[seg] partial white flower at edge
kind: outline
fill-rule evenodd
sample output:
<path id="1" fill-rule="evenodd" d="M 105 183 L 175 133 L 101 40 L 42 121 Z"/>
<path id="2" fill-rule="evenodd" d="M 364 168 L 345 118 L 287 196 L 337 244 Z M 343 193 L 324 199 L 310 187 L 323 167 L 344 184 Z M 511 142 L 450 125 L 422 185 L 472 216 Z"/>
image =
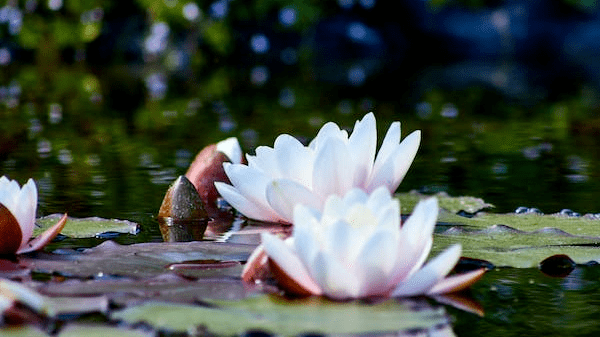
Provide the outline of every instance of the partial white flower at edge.
<path id="1" fill-rule="evenodd" d="M 309 145 L 305 146 L 292 136 L 285 134 L 278 136 L 273 147 L 261 146 L 256 149 L 256 155 L 246 155 L 248 165 L 224 163 L 224 169 L 232 185 L 216 182 L 215 186 L 223 198 L 232 206 L 245 216 L 257 220 L 288 223 L 292 223 L 294 206 L 298 204 L 304 204 L 321 211 L 326 199 L 331 194 L 342 196 L 353 188 L 358 188 L 368 193 L 374 191 L 377 187 L 384 186 L 391 194 L 395 191 L 404 177 L 416 154 L 420 143 L 420 131 L 414 131 L 401 142 L 400 122 L 391 123 L 376 157 L 377 135 L 374 113 L 369 113 L 356 123 L 350 136 L 336 124 L 332 122 L 326 123 Z"/>
<path id="2" fill-rule="evenodd" d="M 34 239 L 30 241 L 35 225 L 35 220 L 37 205 L 37 188 L 33 180 L 29 179 L 26 184 L 22 187 L 15 181 L 2 176 L 0 180 L 0 209 L 0 254 L 18 254 L 30 252 L 40 249 L 50 242 L 63 228 L 67 220 L 66 214 L 55 224 Z"/>
<path id="3" fill-rule="evenodd" d="M 431 198 L 421 202 L 416 206 L 411 217 L 400 227 L 400 206 L 385 187 L 380 187 L 369 195 L 359 189 L 352 189 L 343 198 L 335 195 L 329 196 L 322 211 L 301 205 L 295 206 L 292 236 L 284 241 L 268 233 L 262 233 L 262 246 L 258 246 L 270 260 L 271 270 L 281 287 L 289 292 L 301 295 L 321 295 L 334 299 L 348 299 L 375 296 L 387 296 L 398 297 L 442 294 L 461 290 L 471 285 L 483 275 L 485 268 L 457 275 L 447 276 L 459 260 L 461 252 L 460 244 L 452 246 L 425 264 L 433 243 L 433 231 L 438 215 L 437 199 Z"/>

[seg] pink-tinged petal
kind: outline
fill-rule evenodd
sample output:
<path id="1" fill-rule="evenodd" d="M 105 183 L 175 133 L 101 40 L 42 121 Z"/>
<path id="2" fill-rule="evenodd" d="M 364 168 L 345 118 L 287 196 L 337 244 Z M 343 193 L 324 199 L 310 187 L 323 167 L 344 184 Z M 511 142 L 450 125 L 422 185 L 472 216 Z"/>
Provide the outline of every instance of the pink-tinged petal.
<path id="1" fill-rule="evenodd" d="M 317 194 L 324 198 L 332 194 L 343 195 L 352 188 L 354 173 L 354 168 L 351 162 L 350 155 L 346 146 L 342 140 L 334 138 L 330 138 L 316 154 L 312 175 L 313 187 L 313 193 Z"/>
<path id="2" fill-rule="evenodd" d="M 386 208 L 390 207 L 390 200 L 392 200 L 392 196 L 389 190 L 385 186 L 380 186 L 372 192 L 369 196 L 367 201 L 367 205 L 373 212 L 378 213 L 382 211 Z M 394 204 L 399 207 L 399 202 L 395 199 Z M 398 219 L 400 214 L 398 210 Z"/>
<path id="3" fill-rule="evenodd" d="M 22 254 L 31 252 L 39 250 L 46 246 L 49 243 L 61 232 L 65 225 L 67 221 L 67 214 L 64 214 L 58 222 L 54 225 L 49 228 L 41 234 L 27 243 L 23 246 L 21 246 L 17 252 L 17 254 Z"/>
<path id="4" fill-rule="evenodd" d="M 267 187 L 266 193 L 267 195 L 267 200 L 270 206 L 281 218 L 290 223 L 293 221 L 294 215 L 294 207 L 297 205 L 304 205 L 319 209 L 323 203 L 320 196 L 314 194 L 304 186 L 294 181 L 286 179 L 272 181 Z"/>
<path id="5" fill-rule="evenodd" d="M 276 212 L 270 208 L 266 195 L 266 189 L 273 179 L 260 171 L 249 167 L 245 165 L 237 164 L 224 163 L 223 166 L 227 175 L 235 189 L 248 200 L 252 203 L 261 207 L 260 212 L 264 212 L 269 213 L 262 216 L 262 218 L 268 217 L 272 218 L 277 216 Z"/>
<path id="6" fill-rule="evenodd" d="M 226 155 L 231 162 L 235 164 L 239 164 L 242 162 L 243 156 L 241 148 L 239 143 L 236 137 L 231 137 L 217 143 L 216 146 L 216 150 Z"/>
<path id="7" fill-rule="evenodd" d="M 359 297 L 360 286 L 356 276 L 349 272 L 347 268 L 343 266 L 329 254 L 319 250 L 314 260 L 313 265 L 309 266 L 310 273 L 316 282 L 321 288 L 324 295 L 334 299 L 346 299 Z"/>
<path id="8" fill-rule="evenodd" d="M 428 294 L 433 295 L 456 292 L 461 291 L 466 289 L 472 285 L 480 279 L 485 274 L 486 270 L 484 267 L 480 269 L 475 270 L 468 272 L 449 276 L 441 280 L 436 284 L 429 290 Z"/>
<path id="9" fill-rule="evenodd" d="M 330 225 L 325 228 L 324 236 L 325 250 L 328 252 L 343 264 L 347 266 L 351 265 L 354 260 L 353 256 L 357 255 L 353 250 L 357 248 L 353 244 L 355 241 L 353 237 L 356 233 L 348 224 L 341 220 L 337 220 L 334 224 Z"/>
<path id="10" fill-rule="evenodd" d="M 262 221 L 273 222 L 277 222 L 283 220 L 272 210 L 264 205 L 258 204 L 251 201 L 241 194 L 233 186 L 219 182 L 215 182 L 215 186 L 221 196 L 235 209 L 246 217 Z"/>
<path id="11" fill-rule="evenodd" d="M 428 262 L 423 268 L 418 271 L 408 279 L 398 285 L 391 295 L 395 296 L 412 296 L 425 294 L 451 271 L 457 263 L 461 253 L 461 245 L 454 245 L 449 248 Z"/>
<path id="12" fill-rule="evenodd" d="M 399 146 L 397 150 L 397 155 L 394 162 L 394 180 L 392 185 L 389 190 L 393 192 L 396 190 L 406 174 L 412 163 L 420 146 L 421 134 L 420 130 L 418 130 L 413 132 L 402 141 Z"/>
<path id="13" fill-rule="evenodd" d="M 265 252 L 263 245 L 259 245 L 251 254 L 248 259 L 242 271 L 241 276 L 242 280 L 249 283 L 259 280 L 264 278 L 267 273 L 268 269 L 268 257 Z"/>
<path id="14" fill-rule="evenodd" d="M 371 179 L 366 189 L 369 192 L 374 190 L 380 186 L 386 186 L 391 193 L 395 191 L 407 172 L 414 159 L 420 143 L 420 131 L 417 130 L 404 139 L 395 149 L 393 153 L 389 155 L 387 159 L 382 163 L 377 165 L 374 169 L 372 173 Z"/>
<path id="15" fill-rule="evenodd" d="M 386 230 L 377 230 L 363 246 L 354 263 L 357 266 L 353 269 L 357 272 L 361 282 L 361 296 L 380 295 L 387 293 L 390 289 L 389 281 L 394 267 L 394 258 L 390 258 L 396 253 L 398 243 L 394 238 L 394 234 Z"/>
<path id="16" fill-rule="evenodd" d="M 32 179 L 29 179 L 27 183 L 23 185 L 16 200 L 17 203 L 13 212 L 21 227 L 22 233 L 22 239 L 20 247 L 22 247 L 27 244 L 33 233 L 33 230 L 35 226 L 35 220 L 37 205 L 37 198 L 38 198 L 36 185 Z"/>
<path id="17" fill-rule="evenodd" d="M 309 148 L 317 151 L 331 138 L 336 138 L 342 140 L 347 140 L 348 136 L 346 130 L 340 130 L 338 125 L 332 122 L 328 122 L 322 126 L 317 135 L 310 143 Z"/>
<path id="18" fill-rule="evenodd" d="M 292 237 L 294 238 L 294 242 L 295 250 L 297 254 L 307 268 L 312 265 L 317 253 L 321 248 L 320 243 L 317 241 L 319 236 L 314 233 L 320 230 L 320 225 L 316 218 L 313 216 L 312 212 L 309 208 L 302 205 L 296 207 L 294 214 L 294 224 Z"/>
<path id="19" fill-rule="evenodd" d="M 313 155 L 312 151 L 306 148 L 295 138 L 289 135 L 281 135 L 276 138 L 274 149 L 279 171 L 283 173 L 282 175 L 303 185 L 310 189 L 312 185 L 312 177 Z"/>
<path id="20" fill-rule="evenodd" d="M 375 160 L 373 166 L 373 172 L 376 172 L 380 170 L 382 166 L 388 159 L 392 154 L 400 143 L 401 133 L 400 122 L 393 122 L 390 126 L 385 136 L 381 146 L 378 152 Z"/>
<path id="21" fill-rule="evenodd" d="M 418 270 L 419 270 L 429 254 L 432 246 L 432 236 L 438 213 L 438 204 L 436 198 L 430 198 L 418 203 L 414 209 L 412 215 L 406 220 L 401 229 L 397 255 L 396 271 L 392 281 L 396 283 L 406 279 Z"/>
<path id="22" fill-rule="evenodd" d="M 376 151 L 377 141 L 376 123 L 373 113 L 366 114 L 362 120 L 356 122 L 353 131 L 348 140 L 348 148 L 352 157 L 355 168 L 353 186 L 364 188 L 368 182 L 368 179 L 371 174 Z"/>
<path id="23" fill-rule="evenodd" d="M 287 276 L 295 281 L 298 285 L 309 293 L 315 295 L 321 295 L 322 291 L 320 287 L 310 276 L 305 266 L 299 258 L 283 241 L 268 233 L 264 233 L 261 235 L 262 239 L 262 244 L 266 253 L 269 257 Z"/>
<path id="24" fill-rule="evenodd" d="M 273 148 L 265 146 L 260 146 L 255 149 L 256 156 L 246 155 L 248 166 L 252 168 L 262 172 L 266 175 L 271 177 L 272 179 L 281 178 L 282 174 L 279 170 L 277 163 L 275 152 Z"/>

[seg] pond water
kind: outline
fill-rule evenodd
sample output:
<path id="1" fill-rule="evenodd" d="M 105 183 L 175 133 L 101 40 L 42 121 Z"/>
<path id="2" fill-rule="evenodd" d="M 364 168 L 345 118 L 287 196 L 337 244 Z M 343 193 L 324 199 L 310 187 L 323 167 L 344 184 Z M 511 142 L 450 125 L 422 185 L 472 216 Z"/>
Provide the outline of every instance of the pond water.
<path id="1" fill-rule="evenodd" d="M 441 7 L 421 8 L 422 1 L 405 1 L 406 17 L 391 17 L 390 9 L 376 1 L 339 1 L 328 5 L 258 1 L 249 6 L 221 0 L 205 6 L 180 4 L 162 4 L 150 11 L 143 0 L 135 5 L 75 8 L 30 5 L 19 10 L 21 25 L 9 20 L 0 21 L 0 171 L 21 182 L 34 177 L 39 191 L 39 216 L 65 211 L 76 217 L 94 216 L 132 220 L 142 225 L 139 235 L 118 235 L 117 243 L 161 242 L 156 215 L 169 184 L 186 171 L 197 152 L 205 146 L 231 136 L 238 137 L 245 152 L 252 153 L 258 145 L 272 145 L 277 134 L 288 133 L 307 143 L 324 123 L 331 120 L 350 130 L 356 120 L 372 110 L 376 115 L 380 142 L 391 121 L 402 121 L 402 135 L 422 129 L 422 142 L 417 157 L 398 191 L 477 196 L 494 205 L 493 212 L 509 213 L 524 205 L 552 214 L 568 208 L 581 214 L 600 212 L 596 201 L 600 193 L 600 136 L 598 75 L 589 64 L 597 61 L 597 42 L 581 46 L 590 37 L 585 30 L 558 34 L 555 45 L 533 33 L 549 28 L 536 26 L 526 34 L 519 29 L 523 11 L 529 12 L 530 24 L 567 26 L 588 25 L 597 33 L 598 6 L 576 6 L 567 1 L 508 1 L 499 5 L 486 1 L 459 1 L 460 7 L 440 0 Z M 599 267 L 583 264 L 565 277 L 549 277 L 537 269 L 504 268 L 491 270 L 469 293 L 485 310 L 484 318 L 448 307 L 456 335 L 587 335 L 597 331 Z M 487 37 L 465 36 L 460 48 L 455 45 L 460 25 L 482 19 L 492 22 L 497 32 Z M 52 244 L 47 250 L 97 246 L 106 239 L 66 240 Z M 526 48 L 535 38 L 549 45 Z M 10 14 L 16 7 L 7 4 L 2 10 Z M 566 64 L 555 61 L 568 54 Z"/>

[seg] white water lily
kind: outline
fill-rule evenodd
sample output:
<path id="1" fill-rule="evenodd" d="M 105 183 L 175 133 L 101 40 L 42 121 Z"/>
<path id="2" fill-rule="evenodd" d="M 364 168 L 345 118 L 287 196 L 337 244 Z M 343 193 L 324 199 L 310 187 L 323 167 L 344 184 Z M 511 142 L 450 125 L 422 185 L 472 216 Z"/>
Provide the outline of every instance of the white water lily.
<path id="1" fill-rule="evenodd" d="M 299 204 L 294 210 L 293 235 L 284 241 L 268 233 L 262 233 L 262 249 L 269 260 L 272 272 L 285 290 L 299 294 L 322 295 L 335 299 L 362 298 L 372 296 L 399 296 L 433 295 L 461 290 L 469 286 L 483 275 L 484 269 L 451 276 L 447 276 L 460 258 L 461 246 L 455 244 L 424 265 L 431 249 L 433 240 L 433 231 L 438 215 L 437 199 L 431 198 L 419 203 L 404 224 L 400 226 L 400 206 L 398 200 L 392 198 L 386 187 L 380 187 L 369 195 L 359 189 L 353 189 L 343 197 L 332 195 L 326 200 L 323 212 Z"/>
<path id="2" fill-rule="evenodd" d="M 4 254 L 25 253 L 39 249 L 52 240 L 62 229 L 66 221 L 66 215 L 55 225 L 50 228 L 34 240 L 30 241 L 35 225 L 35 220 L 37 205 L 37 189 L 33 180 L 29 179 L 26 184 L 22 187 L 15 181 L 2 176 L 0 179 L 0 254 Z"/>
<path id="3" fill-rule="evenodd" d="M 356 123 L 350 136 L 336 124 L 331 122 L 325 124 L 308 146 L 304 146 L 295 138 L 286 134 L 278 135 L 273 147 L 260 146 L 256 150 L 256 155 L 246 155 L 248 165 L 224 163 L 224 169 L 232 185 L 216 182 L 215 185 L 221 196 L 243 215 L 256 220 L 291 223 L 295 204 L 303 204 L 321 210 L 327 197 L 332 194 L 342 196 L 353 188 L 358 188 L 368 193 L 374 191 L 377 187 L 384 186 L 390 192 L 394 192 L 404 177 L 414 158 L 420 143 L 420 131 L 413 132 L 400 143 L 400 122 L 395 122 L 391 124 L 376 156 L 377 137 L 375 116 L 370 112 Z"/>

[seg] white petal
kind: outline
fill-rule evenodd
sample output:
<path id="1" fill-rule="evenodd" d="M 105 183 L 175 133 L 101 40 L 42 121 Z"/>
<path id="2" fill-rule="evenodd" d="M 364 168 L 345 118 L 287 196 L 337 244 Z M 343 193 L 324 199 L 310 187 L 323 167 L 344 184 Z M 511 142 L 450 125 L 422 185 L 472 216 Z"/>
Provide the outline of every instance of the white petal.
<path id="1" fill-rule="evenodd" d="M 358 281 L 355 275 L 351 274 L 349 271 L 330 255 L 322 251 L 318 252 L 313 264 L 310 268 L 311 274 L 322 289 L 323 294 L 334 299 L 346 299 L 359 297 L 358 296 L 360 290 Z"/>
<path id="2" fill-rule="evenodd" d="M 437 218 L 438 211 L 437 198 L 429 198 L 429 199 L 419 202 L 414 209 L 412 214 L 403 225 L 401 229 L 396 264 L 396 270 L 394 278 L 394 282 L 398 282 L 407 278 L 415 272 L 420 269 L 429 254 L 433 242 L 432 237 L 433 232 Z"/>
<path id="3" fill-rule="evenodd" d="M 451 271 L 457 263 L 461 253 L 461 245 L 454 245 L 449 248 L 428 262 L 426 265 L 407 280 L 399 284 L 392 294 L 394 296 L 411 296 L 425 294 Z"/>
<path id="4" fill-rule="evenodd" d="M 395 150 L 400 143 L 401 134 L 400 123 L 398 122 L 393 122 L 390 126 L 385 136 L 381 146 L 377 154 L 373 167 L 373 172 L 376 172 L 380 170 L 382 165 L 385 163 Z"/>
<path id="5" fill-rule="evenodd" d="M 310 276 L 305 266 L 295 253 L 282 241 L 270 233 L 261 233 L 262 244 L 267 255 L 290 277 L 305 289 L 315 295 L 321 295 L 321 289 Z"/>
<path id="6" fill-rule="evenodd" d="M 22 188 L 18 196 L 16 208 L 13 212 L 13 214 L 18 221 L 22 231 L 22 241 L 20 247 L 24 247 L 32 236 L 35 225 L 35 220 L 37 204 L 37 189 L 33 180 L 29 179 L 27 183 Z"/>
<path id="7" fill-rule="evenodd" d="M 350 265 L 355 261 L 351 256 L 354 255 L 354 251 L 357 247 L 353 245 L 355 240 L 354 234 L 356 234 L 348 224 L 341 220 L 339 220 L 325 228 L 324 235 L 325 249 L 335 258 L 348 268 L 351 269 Z"/>
<path id="8" fill-rule="evenodd" d="M 223 165 L 225 171 L 232 184 L 240 194 L 253 203 L 261 206 L 265 209 L 270 209 L 266 196 L 266 191 L 267 185 L 271 183 L 272 178 L 260 171 L 245 165 L 239 164 L 231 164 L 226 162 Z"/>
<path id="9" fill-rule="evenodd" d="M 310 142 L 309 147 L 317 152 L 330 138 L 337 138 L 342 140 L 347 139 L 347 135 L 344 131 L 340 130 L 339 126 L 335 123 L 329 122 L 322 126 L 322 127 L 319 131 L 316 137 Z"/>
<path id="10" fill-rule="evenodd" d="M 216 150 L 225 154 L 229 159 L 233 163 L 239 164 L 242 160 L 242 151 L 239 143 L 236 137 L 231 137 L 219 142 L 218 142 L 216 146 Z"/>
<path id="11" fill-rule="evenodd" d="M 417 130 L 404 139 L 394 150 L 382 163 L 378 163 L 372 172 L 371 179 L 367 187 L 366 191 L 372 191 L 380 186 L 386 186 L 390 192 L 394 192 L 404 177 L 413 161 L 420 143 L 420 131 Z"/>
<path id="12" fill-rule="evenodd" d="M 313 186 L 313 193 L 320 195 L 323 199 L 332 194 L 343 195 L 352 188 L 354 173 L 347 147 L 345 146 L 344 142 L 336 138 L 330 138 L 325 143 L 320 150 L 316 153 L 312 176 Z"/>
<path id="13" fill-rule="evenodd" d="M 313 152 L 305 147 L 295 138 L 289 135 L 279 135 L 276 140 L 274 148 L 277 164 L 282 175 L 303 185 L 307 188 L 311 190 L 312 182 Z"/>
<path id="14" fill-rule="evenodd" d="M 322 206 L 322 201 L 320 197 L 314 194 L 304 186 L 294 181 L 286 179 L 280 179 L 272 182 L 268 185 L 266 193 L 268 202 L 270 206 L 279 216 L 287 221 L 287 222 L 292 223 L 294 215 L 294 207 L 299 204 L 313 207 L 318 209 Z"/>
<path id="15" fill-rule="evenodd" d="M 282 220 L 272 209 L 265 207 L 265 205 L 254 203 L 238 192 L 239 191 L 232 186 L 221 182 L 215 182 L 215 186 L 220 195 L 235 209 L 246 217 L 258 220 L 272 222 L 276 222 Z"/>
<path id="16" fill-rule="evenodd" d="M 281 178 L 282 176 L 279 170 L 279 167 L 276 160 L 275 150 L 273 148 L 265 146 L 260 146 L 255 149 L 256 156 L 247 155 L 248 166 L 262 172 L 273 179 Z"/>
<path id="17" fill-rule="evenodd" d="M 360 253 L 356 258 L 356 271 L 361 280 L 361 296 L 378 295 L 386 293 L 389 289 L 389 283 L 394 265 L 398 242 L 394 240 L 394 236 L 386 230 L 379 230 L 373 234 L 367 242 L 362 247 Z"/>
<path id="18" fill-rule="evenodd" d="M 348 142 L 348 149 L 350 150 L 355 168 L 353 185 L 361 188 L 365 188 L 370 176 L 374 161 L 377 142 L 376 122 L 373 113 L 366 114 L 361 121 L 357 121 Z"/>
<path id="19" fill-rule="evenodd" d="M 396 190 L 406 174 L 412 163 L 415 157 L 418 150 L 420 144 L 421 136 L 420 130 L 418 130 L 413 132 L 401 142 L 397 150 L 398 152 L 394 162 L 394 180 L 390 188 L 392 192 Z"/>
<path id="20" fill-rule="evenodd" d="M 383 186 L 381 186 L 374 190 L 369 196 L 367 201 L 367 205 L 373 212 L 377 213 L 381 212 L 385 209 L 389 208 L 393 204 L 397 204 L 399 205 L 397 200 L 392 198 L 389 190 Z"/>

